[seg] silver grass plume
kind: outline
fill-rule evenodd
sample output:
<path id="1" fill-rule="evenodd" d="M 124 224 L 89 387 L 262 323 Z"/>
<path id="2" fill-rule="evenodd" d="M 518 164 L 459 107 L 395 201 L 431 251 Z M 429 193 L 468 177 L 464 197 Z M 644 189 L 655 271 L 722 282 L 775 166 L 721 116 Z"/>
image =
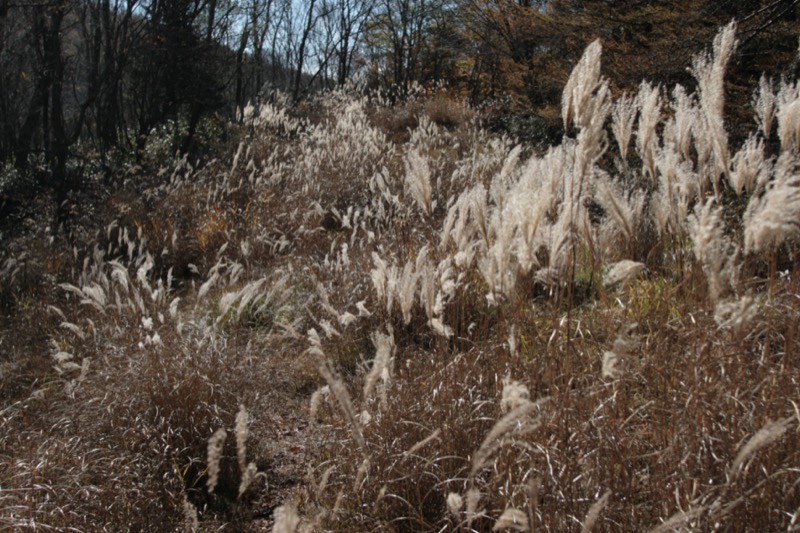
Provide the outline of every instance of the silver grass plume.
<path id="1" fill-rule="evenodd" d="M 394 291 L 390 284 L 394 282 L 395 274 L 389 270 L 386 262 L 374 251 L 372 256 L 375 267 L 371 272 L 371 279 L 379 302 L 384 305 L 384 308 L 387 312 L 390 311 L 394 296 Z"/>
<path id="2" fill-rule="evenodd" d="M 758 317 L 761 312 L 761 302 L 752 296 L 746 295 L 741 298 L 717 302 L 714 312 L 714 319 L 720 329 L 729 330 L 737 334 L 742 333 L 747 326 L 753 327 L 757 322 Z"/>
<path id="3" fill-rule="evenodd" d="M 760 450 L 768 446 L 781 438 L 789 428 L 794 420 L 794 417 L 787 417 L 776 421 L 768 422 L 751 437 L 739 451 L 736 456 L 729 469 L 729 476 L 735 478 L 739 475 L 741 466 L 752 456 Z"/>
<path id="4" fill-rule="evenodd" d="M 711 178 L 718 196 L 718 178 L 720 174 L 728 175 L 730 164 L 730 159 L 727 134 L 724 127 L 724 78 L 727 65 L 738 43 L 736 39 L 736 24 L 732 22 L 718 33 L 713 42 L 713 54 L 702 53 L 694 58 L 691 71 L 698 83 L 699 98 L 707 133 L 710 138 L 711 145 L 716 161 L 716 170 Z"/>
<path id="5" fill-rule="evenodd" d="M 783 154 L 778 160 L 775 180 L 769 183 L 763 196 L 752 195 L 744 215 L 745 236 L 744 241 L 745 253 L 770 251 L 776 248 L 788 239 L 800 237 L 800 176 L 788 170 L 795 165 L 791 156 L 787 154 Z"/>
<path id="6" fill-rule="evenodd" d="M 674 533 L 678 531 L 692 531 L 693 529 L 684 527 L 686 524 L 698 518 L 709 509 L 707 506 L 699 506 L 685 510 L 681 510 L 671 516 L 655 528 L 651 529 L 649 533 Z"/>
<path id="7" fill-rule="evenodd" d="M 615 102 L 612 113 L 612 131 L 619 147 L 621 159 L 626 161 L 632 133 L 633 127 L 638 110 L 636 100 L 632 95 L 625 94 Z"/>
<path id="8" fill-rule="evenodd" d="M 651 208 L 654 221 L 661 235 L 671 234 L 680 235 L 685 234 L 685 227 L 690 203 L 698 194 L 698 186 L 699 176 L 691 169 L 691 163 L 682 159 L 680 155 L 672 147 L 668 146 L 660 151 L 656 159 L 659 186 L 651 201 Z"/>
<path id="9" fill-rule="evenodd" d="M 485 244 L 489 245 L 489 236 L 487 196 L 487 192 L 483 185 L 479 184 L 461 194 L 449 209 L 441 236 L 441 248 L 446 249 L 453 240 L 458 251 L 466 251 L 474 242 L 475 236 L 479 234 Z"/>
<path id="10" fill-rule="evenodd" d="M 487 200 L 487 191 L 480 185 L 473 188 L 468 198 L 469 204 L 469 219 L 470 223 L 479 233 L 487 245 L 489 241 L 489 220 Z M 461 246 L 462 240 L 457 238 L 459 245 L 459 250 L 464 250 L 467 245 Z M 457 237 L 461 236 L 457 232 Z"/>
<path id="11" fill-rule="evenodd" d="M 522 148 L 522 145 L 516 145 L 509 153 L 505 160 L 499 175 L 499 180 L 503 182 L 508 179 L 517 168 Z"/>
<path id="12" fill-rule="evenodd" d="M 595 92 L 601 84 L 600 72 L 602 47 L 599 40 L 594 40 L 586 49 L 578 64 L 574 67 L 563 92 L 562 101 L 562 118 L 565 129 L 569 128 L 571 121 L 580 128 L 586 127 L 590 122 L 594 111 L 591 104 Z"/>
<path id="13" fill-rule="evenodd" d="M 635 237 L 634 230 L 640 226 L 642 213 L 644 209 L 645 199 L 644 195 L 640 193 L 632 193 L 628 199 L 617 185 L 607 179 L 599 179 L 596 184 L 596 200 L 611 217 L 622 232 L 626 240 L 630 241 Z"/>
<path id="14" fill-rule="evenodd" d="M 483 514 L 483 510 L 478 508 L 482 495 L 479 489 L 475 487 L 469 488 L 466 493 L 466 509 L 467 527 L 470 527 L 472 522 L 479 516 Z"/>
<path id="15" fill-rule="evenodd" d="M 530 393 L 527 386 L 518 381 L 512 380 L 509 376 L 503 379 L 503 387 L 500 407 L 502 413 L 507 413 L 530 402 Z"/>
<path id="16" fill-rule="evenodd" d="M 459 516 L 464 504 L 463 498 L 460 494 L 453 492 L 448 494 L 446 499 L 446 503 L 448 511 L 456 518 Z"/>
<path id="17" fill-rule="evenodd" d="M 362 425 L 357 414 L 350 395 L 342 380 L 331 366 L 322 350 L 320 337 L 314 329 L 310 329 L 308 333 L 308 340 L 310 345 L 307 351 L 317 359 L 319 373 L 327 383 L 333 396 L 335 397 L 340 406 L 342 412 L 348 421 L 354 437 L 364 456 L 368 457 L 368 449 L 364 438 Z"/>
<path id="18" fill-rule="evenodd" d="M 775 116 L 775 108 L 776 100 L 772 80 L 762 75 L 759 82 L 759 86 L 753 100 L 753 107 L 756 113 L 756 120 L 763 133 L 764 139 L 769 139 L 771 133 L 773 120 Z"/>
<path id="19" fill-rule="evenodd" d="M 309 418 L 312 423 L 316 422 L 317 417 L 321 404 L 329 397 L 331 392 L 329 385 L 324 385 L 316 390 L 311 396 L 309 410 Z"/>
<path id="20" fill-rule="evenodd" d="M 654 182 L 656 181 L 656 167 L 655 162 L 658 149 L 658 141 L 656 129 L 661 117 L 661 107 L 662 103 L 660 87 L 651 85 L 648 81 L 643 81 L 640 86 L 637 99 L 639 110 L 639 117 L 636 138 L 636 146 L 645 165 L 646 170 Z"/>
<path id="21" fill-rule="evenodd" d="M 568 168 L 567 163 L 568 156 L 563 149 L 551 149 L 542 159 L 532 157 L 525 166 L 517 183 L 513 185 L 505 210 L 507 216 L 511 215 L 516 234 L 514 242 L 514 250 L 519 266 L 525 274 L 533 269 L 543 267 L 536 255 L 537 248 L 541 242 L 541 234 L 540 229 L 544 227 L 548 212 L 552 212 L 557 207 L 559 187 L 561 187 L 564 173 Z"/>
<path id="22" fill-rule="evenodd" d="M 249 415 L 244 404 L 241 404 L 235 419 L 235 434 L 237 450 L 237 458 L 240 469 L 240 472 L 244 473 L 247 469 L 247 459 L 246 445 L 249 434 Z"/>
<path id="23" fill-rule="evenodd" d="M 334 471 L 336 467 L 335 464 L 333 464 L 324 470 L 317 488 L 316 494 L 318 499 L 321 499 L 328 484 L 331 475 Z"/>
<path id="24" fill-rule="evenodd" d="M 193 533 L 199 531 L 199 519 L 197 509 L 188 499 L 184 492 L 182 506 L 184 518 L 184 531 L 187 533 Z"/>
<path id="25" fill-rule="evenodd" d="M 393 336 L 384 334 L 379 332 L 374 332 L 372 336 L 372 341 L 376 349 L 372 367 L 365 380 L 363 391 L 363 398 L 365 402 L 369 400 L 374 389 L 379 380 L 383 382 L 384 394 L 390 383 L 391 378 L 395 347 Z M 387 400 L 385 394 L 382 400 L 382 404 L 385 404 Z"/>
<path id="26" fill-rule="evenodd" d="M 625 259 L 617 262 L 610 265 L 607 272 L 603 277 L 603 286 L 608 289 L 614 289 L 623 285 L 630 280 L 635 278 L 647 268 L 643 263 Z"/>
<path id="27" fill-rule="evenodd" d="M 491 531 L 515 531 L 526 532 L 530 531 L 529 523 L 527 514 L 523 511 L 515 508 L 507 508 L 501 515 L 495 523 Z"/>
<path id="28" fill-rule="evenodd" d="M 631 368 L 633 361 L 634 351 L 638 349 L 639 345 L 639 339 L 634 333 L 639 324 L 634 323 L 629 325 L 623 326 L 614 342 L 611 350 L 604 352 L 602 360 L 602 378 L 614 380 L 620 378 L 626 370 Z"/>
<path id="29" fill-rule="evenodd" d="M 353 490 L 357 492 L 360 488 L 362 484 L 366 479 L 368 475 L 371 462 L 369 457 L 365 457 L 362 461 L 357 471 L 353 484 Z"/>
<path id="30" fill-rule="evenodd" d="M 761 187 L 768 177 L 765 166 L 764 152 L 764 141 L 753 133 L 745 142 L 742 147 L 735 155 L 732 162 L 732 170 L 729 179 L 732 187 L 737 196 L 741 196 L 742 192 L 753 193 L 757 186 Z"/>
<path id="31" fill-rule="evenodd" d="M 209 492 L 213 492 L 216 487 L 220 470 L 220 463 L 225 440 L 226 440 L 226 432 L 224 428 L 219 428 L 208 441 L 207 454 L 207 487 Z"/>
<path id="32" fill-rule="evenodd" d="M 611 491 L 606 491 L 600 499 L 591 506 L 584 520 L 581 533 L 590 533 L 596 524 L 602 511 L 606 507 L 611 495 Z"/>
<path id="33" fill-rule="evenodd" d="M 800 86 L 797 82 L 793 83 L 782 82 L 778 93 L 777 100 L 778 135 L 781 142 L 781 150 L 796 152 L 800 149 Z"/>
<path id="34" fill-rule="evenodd" d="M 429 264 L 424 269 L 420 274 L 420 301 L 425 311 L 429 321 L 433 320 L 436 314 L 436 272 Z"/>
<path id="35" fill-rule="evenodd" d="M 300 521 L 295 505 L 292 503 L 287 503 L 275 509 L 274 514 L 274 523 L 272 533 L 294 533 L 299 525 Z"/>
<path id="36" fill-rule="evenodd" d="M 690 215 L 688 219 L 690 236 L 694 245 L 695 255 L 700 262 L 708 282 L 711 301 L 716 302 L 734 285 L 737 271 L 734 265 L 735 255 L 730 253 L 733 246 L 729 239 L 725 234 L 725 227 L 722 217 L 722 208 L 714 205 L 716 200 L 711 196 L 702 206 L 696 206 L 694 214 Z"/>
<path id="37" fill-rule="evenodd" d="M 439 435 L 441 434 L 441 428 L 438 428 L 429 435 L 416 443 L 403 453 L 403 456 L 400 462 L 400 464 L 406 463 L 406 461 L 420 450 L 432 442 L 439 439 Z"/>
<path id="38" fill-rule="evenodd" d="M 501 296 L 509 297 L 513 293 L 516 283 L 516 265 L 512 263 L 513 237 L 516 229 L 511 216 L 496 210 L 491 219 L 491 233 L 494 237 L 494 241 L 483 257 L 478 261 L 478 267 L 488 286 L 489 290 L 487 297 L 492 304 L 496 304 Z"/>
<path id="39" fill-rule="evenodd" d="M 401 308 L 404 324 L 407 325 L 411 322 L 411 311 L 414 304 L 419 275 L 415 269 L 415 264 L 413 260 L 409 259 L 406 263 L 401 274 L 394 285 L 397 300 Z"/>
<path id="40" fill-rule="evenodd" d="M 411 195 L 420 207 L 424 214 L 429 215 L 432 213 L 432 190 L 430 176 L 430 169 L 427 160 L 416 150 L 412 150 L 408 155 L 406 165 L 406 185 Z"/>
<path id="41" fill-rule="evenodd" d="M 694 97 L 687 94 L 685 88 L 680 85 L 676 85 L 672 92 L 672 99 L 670 105 L 673 111 L 673 118 L 670 120 L 665 128 L 665 142 L 671 142 L 684 160 L 689 160 L 691 155 L 690 149 L 691 145 L 693 125 L 694 125 L 698 111 Z"/>
<path id="42" fill-rule="evenodd" d="M 249 487 L 254 480 L 259 476 L 266 477 L 264 473 L 259 473 L 256 464 L 251 461 L 246 467 L 244 471 L 241 472 L 241 477 L 238 494 L 238 497 L 241 498 L 242 496 Z"/>
<path id="43" fill-rule="evenodd" d="M 548 399 L 544 398 L 534 402 L 529 401 L 521 403 L 498 420 L 484 439 L 481 445 L 473 456 L 469 476 L 471 480 L 485 465 L 492 454 L 503 446 L 508 435 L 513 433 L 521 437 L 539 428 L 541 424 L 541 417 L 531 417 Z"/>

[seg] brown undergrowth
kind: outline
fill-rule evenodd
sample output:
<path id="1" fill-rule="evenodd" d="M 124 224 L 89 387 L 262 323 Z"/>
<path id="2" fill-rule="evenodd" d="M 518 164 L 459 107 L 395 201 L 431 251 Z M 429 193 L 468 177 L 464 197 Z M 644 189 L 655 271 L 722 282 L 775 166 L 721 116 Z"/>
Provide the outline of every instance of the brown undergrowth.
<path id="1" fill-rule="evenodd" d="M 0 287 L 4 322 L 3 403 L 0 412 L 0 525 L 9 529 L 62 530 L 483 531 L 795 530 L 800 526 L 798 352 L 797 216 L 799 212 L 797 84 L 763 82 L 754 99 L 754 133 L 743 146 L 730 146 L 722 117 L 725 66 L 736 46 L 731 25 L 691 65 L 697 86 L 668 88 L 643 83 L 637 94 L 613 99 L 600 70 L 601 46 L 590 44 L 565 88 L 562 110 L 565 136 L 553 147 L 534 147 L 484 131 L 480 113 L 441 95 L 417 97 L 397 106 L 346 91 L 321 94 L 302 111 L 277 102 L 246 110 L 238 143 L 228 157 L 194 168 L 187 159 L 163 160 L 154 174 L 126 180 L 71 232 L 32 225 L 3 251 Z"/>

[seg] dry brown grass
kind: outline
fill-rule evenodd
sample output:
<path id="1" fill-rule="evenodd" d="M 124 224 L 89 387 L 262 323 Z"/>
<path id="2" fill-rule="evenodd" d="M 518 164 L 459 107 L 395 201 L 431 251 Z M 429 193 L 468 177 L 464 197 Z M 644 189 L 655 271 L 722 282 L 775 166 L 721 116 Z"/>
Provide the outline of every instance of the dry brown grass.
<path id="1" fill-rule="evenodd" d="M 796 193 L 797 152 L 786 149 L 779 160 L 766 157 L 756 182 L 724 175 L 737 160 L 712 114 L 718 99 L 672 101 L 677 93 L 642 85 L 647 97 L 613 103 L 600 73 L 594 48 L 576 71 L 564 109 L 569 135 L 549 151 L 521 148 L 482 130 L 469 108 L 440 94 L 394 106 L 341 92 L 322 95 L 307 112 L 269 105 L 249 113 L 238 144 L 226 158 L 195 169 L 178 160 L 115 191 L 81 231 L 19 234 L 1 258 L 0 299 L 8 319 L 4 324 L 0 428 L 0 526 L 8 529 L 165 530 L 264 530 L 276 512 L 276 531 L 487 531 L 498 529 L 565 531 L 717 530 L 788 531 L 800 525 L 798 479 L 800 420 L 798 341 L 800 274 L 792 260 L 798 251 L 790 218 L 763 210 L 784 189 Z M 636 106 L 647 118 L 636 123 L 628 152 L 621 154 L 609 135 L 614 105 Z M 684 151 L 675 117 L 682 113 L 695 134 Z M 653 103 L 660 97 L 677 109 L 667 116 Z M 713 54 L 694 70 L 721 69 Z M 784 84 L 782 106 L 794 105 L 792 89 Z M 760 162 L 757 143 L 750 143 L 747 157 Z M 631 273 L 614 281 L 615 265 Z"/>

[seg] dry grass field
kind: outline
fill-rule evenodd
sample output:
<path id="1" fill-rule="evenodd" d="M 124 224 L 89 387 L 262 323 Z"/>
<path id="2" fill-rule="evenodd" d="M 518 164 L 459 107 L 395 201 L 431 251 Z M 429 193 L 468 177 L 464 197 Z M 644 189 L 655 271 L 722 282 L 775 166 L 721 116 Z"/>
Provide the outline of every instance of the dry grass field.
<path id="1" fill-rule="evenodd" d="M 70 226 L 45 228 L 47 201 L 36 204 L 2 236 L 0 283 L 0 529 L 44 531 L 462 531 L 800 531 L 800 164 L 800 87 L 795 80 L 763 80 L 752 100 L 752 131 L 744 144 L 733 146 L 724 120 L 725 68 L 736 45 L 731 25 L 690 66 L 696 88 L 654 86 L 644 80 L 636 94 L 613 94 L 601 73 L 601 44 L 590 44 L 563 91 L 562 116 L 566 132 L 560 144 L 543 148 L 484 129 L 481 113 L 444 94 L 422 94 L 398 105 L 352 90 L 324 93 L 298 110 L 279 99 L 247 110 L 230 154 L 198 167 L 172 156 L 120 171 L 112 189 L 97 186 L 72 201 Z"/>

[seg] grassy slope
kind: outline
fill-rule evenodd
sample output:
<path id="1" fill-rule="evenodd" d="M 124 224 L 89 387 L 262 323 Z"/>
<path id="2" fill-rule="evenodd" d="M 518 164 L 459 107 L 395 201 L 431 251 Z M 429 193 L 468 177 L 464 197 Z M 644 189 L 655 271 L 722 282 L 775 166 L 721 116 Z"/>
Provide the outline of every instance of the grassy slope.
<path id="1" fill-rule="evenodd" d="M 489 531 L 505 518 L 509 527 L 561 531 L 580 528 L 613 531 L 661 529 L 783 531 L 799 525 L 798 274 L 795 270 L 797 134 L 790 125 L 797 92 L 785 87 L 781 118 L 762 145 L 728 148 L 714 114 L 722 38 L 708 64 L 705 95 L 684 105 L 644 85 L 634 106 L 627 158 L 620 157 L 619 139 L 606 126 L 625 117 L 623 105 L 609 101 L 591 48 L 566 90 L 569 136 L 544 154 L 482 131 L 473 112 L 445 98 L 422 98 L 394 108 L 341 93 L 322 95 L 303 119 L 276 105 L 253 111 L 235 155 L 196 169 L 176 160 L 157 172 L 137 174 L 96 205 L 74 207 L 90 214 L 68 239 L 32 224 L 8 245 L 1 279 L 5 310 L 0 455 L 0 525 L 8 528 L 163 531 L 191 527 L 195 514 L 202 529 L 263 530 L 280 504 L 285 520 L 297 506 L 306 531 Z M 641 262 L 628 278 L 606 285 L 602 279 L 620 259 Z M 220 463 L 209 470 L 208 438 L 221 427 L 227 431 Z M 240 404 L 249 412 L 249 439 L 240 417 Z M 260 474 L 241 484 L 250 462 Z M 220 472 L 213 492 L 207 485 L 216 466 Z"/>

